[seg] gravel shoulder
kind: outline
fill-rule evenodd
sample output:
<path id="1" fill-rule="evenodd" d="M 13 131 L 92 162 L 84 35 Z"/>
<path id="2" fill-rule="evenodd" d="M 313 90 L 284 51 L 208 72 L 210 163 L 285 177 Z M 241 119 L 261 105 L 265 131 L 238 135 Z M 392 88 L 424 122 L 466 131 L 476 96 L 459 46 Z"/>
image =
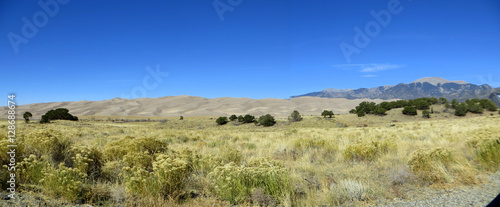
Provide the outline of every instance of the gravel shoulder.
<path id="1" fill-rule="evenodd" d="M 500 192 L 500 170 L 495 173 L 489 175 L 487 180 L 482 185 L 476 186 L 464 186 L 452 189 L 442 190 L 438 190 L 427 188 L 414 191 L 409 193 L 409 197 L 413 198 L 401 200 L 397 199 L 393 200 L 379 200 L 376 204 L 370 206 L 398 207 L 415 206 L 423 207 L 432 206 L 453 207 L 462 206 L 487 206 Z"/>

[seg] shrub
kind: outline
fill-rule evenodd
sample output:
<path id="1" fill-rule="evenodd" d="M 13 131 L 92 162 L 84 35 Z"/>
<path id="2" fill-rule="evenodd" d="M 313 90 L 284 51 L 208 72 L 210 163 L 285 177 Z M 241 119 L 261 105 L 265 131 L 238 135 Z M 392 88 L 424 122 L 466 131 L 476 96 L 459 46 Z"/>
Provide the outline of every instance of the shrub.
<path id="1" fill-rule="evenodd" d="M 93 148 L 86 146 L 79 146 L 75 147 L 71 147 L 69 153 L 71 158 L 70 160 L 71 162 L 65 164 L 69 167 L 77 168 L 81 172 L 86 174 L 88 179 L 95 180 L 101 177 L 103 163 L 104 163 L 103 157 L 101 152 L 95 148 Z"/>
<path id="2" fill-rule="evenodd" d="M 296 110 L 291 113 L 291 114 L 288 118 L 289 121 L 291 122 L 295 122 L 302 121 L 303 119 L 299 112 Z"/>
<path id="3" fill-rule="evenodd" d="M 357 113 L 356 109 L 352 109 L 348 112 L 351 114 L 356 114 Z"/>
<path id="4" fill-rule="evenodd" d="M 62 135 L 59 131 L 50 129 L 40 130 L 29 133 L 25 136 L 24 141 L 26 154 L 33 154 L 39 157 L 44 157 L 48 160 L 54 161 L 56 164 L 63 161 L 67 158 L 67 153 L 71 144 L 69 139 L 62 138 Z"/>
<path id="5" fill-rule="evenodd" d="M 180 116 L 179 120 L 183 120 L 185 118 L 182 116 Z"/>
<path id="6" fill-rule="evenodd" d="M 339 203 L 344 203 L 347 201 L 360 201 L 364 200 L 369 197 L 368 196 L 368 192 L 369 190 L 367 186 L 356 180 L 348 179 L 343 179 L 332 189 L 335 193 L 336 199 Z"/>
<path id="7" fill-rule="evenodd" d="M 467 104 L 463 103 L 456 105 L 455 108 L 455 113 L 453 113 L 457 116 L 465 116 L 467 113 L 468 109 Z"/>
<path id="8" fill-rule="evenodd" d="M 327 115 L 328 116 L 330 117 L 328 118 L 333 118 L 331 117 L 335 114 L 331 111 L 325 110 L 321 113 L 321 117 L 322 115 L 325 119 Z"/>
<path id="9" fill-rule="evenodd" d="M 229 118 L 230 121 L 234 121 L 238 119 L 238 117 L 237 116 L 233 114 L 233 116 L 232 114 Z"/>
<path id="10" fill-rule="evenodd" d="M 362 117 L 365 116 L 365 112 L 363 111 L 358 111 L 357 114 L 358 117 Z"/>
<path id="11" fill-rule="evenodd" d="M 31 155 L 27 158 L 25 158 L 17 166 L 19 174 L 19 183 L 28 184 L 35 184 L 35 185 L 39 184 L 39 182 L 44 176 L 43 170 L 49 167 L 49 166 L 48 162 L 38 159 L 35 155 Z"/>
<path id="12" fill-rule="evenodd" d="M 402 112 L 403 114 L 408 115 L 417 115 L 417 109 L 416 111 L 415 107 L 411 106 L 405 106 Z"/>
<path id="13" fill-rule="evenodd" d="M 249 199 L 253 189 L 258 188 L 262 188 L 266 194 L 278 201 L 287 194 L 290 190 L 289 174 L 287 169 L 283 167 L 280 163 L 263 158 L 251 160 L 243 166 L 238 166 L 234 163 L 230 163 L 220 167 L 215 168 L 213 172 L 208 175 L 212 180 L 215 192 L 220 198 L 229 201 L 233 204 L 239 204 Z"/>
<path id="14" fill-rule="evenodd" d="M 343 155 L 346 160 L 359 160 L 372 161 L 379 157 L 380 156 L 388 152 L 389 148 L 393 147 L 386 141 L 357 141 L 359 142 L 348 145 L 343 154 Z"/>
<path id="15" fill-rule="evenodd" d="M 255 121 L 255 117 L 251 115 L 248 114 L 243 117 L 243 122 L 246 123 L 253 123 Z"/>
<path id="16" fill-rule="evenodd" d="M 23 115 L 23 119 L 24 118 L 26 123 L 29 123 L 30 120 L 29 120 L 32 116 L 32 114 L 31 113 L 27 111 L 27 113 L 26 111 Z"/>
<path id="17" fill-rule="evenodd" d="M 373 112 L 373 114 L 377 115 L 382 116 L 386 115 L 386 111 L 388 111 L 386 109 L 380 106 L 377 106 Z"/>
<path id="18" fill-rule="evenodd" d="M 238 122 L 244 122 L 244 118 L 241 114 L 240 116 L 238 116 L 237 120 L 238 118 Z"/>
<path id="19" fill-rule="evenodd" d="M 468 111 L 473 112 L 471 113 L 482 114 L 484 110 L 483 109 L 480 104 L 474 103 L 470 103 L 472 104 L 468 104 Z"/>
<path id="20" fill-rule="evenodd" d="M 260 124 L 266 127 L 273 126 L 276 122 L 274 118 L 274 117 L 269 114 L 268 114 L 261 116 L 258 120 L 259 124 Z"/>
<path id="21" fill-rule="evenodd" d="M 228 123 L 228 118 L 226 117 L 220 117 L 216 119 L 216 123 L 219 125 L 223 125 L 227 123 Z"/>
<path id="22" fill-rule="evenodd" d="M 57 169 L 51 168 L 44 170 L 44 178 L 40 180 L 40 182 L 44 190 L 49 196 L 56 197 L 60 196 L 65 198 L 68 200 L 73 201 L 81 197 L 83 187 L 83 183 L 87 175 L 81 172 L 78 169 L 65 167 L 63 163 L 60 163 Z"/>
<path id="23" fill-rule="evenodd" d="M 425 118 L 430 118 L 430 112 L 428 110 L 424 110 L 422 113 L 422 116 Z"/>

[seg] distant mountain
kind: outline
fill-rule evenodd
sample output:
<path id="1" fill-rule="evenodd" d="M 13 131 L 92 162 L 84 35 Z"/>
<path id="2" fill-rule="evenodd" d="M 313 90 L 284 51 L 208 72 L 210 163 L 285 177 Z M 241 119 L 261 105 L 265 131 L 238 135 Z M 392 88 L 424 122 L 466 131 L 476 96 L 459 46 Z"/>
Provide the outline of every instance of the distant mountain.
<path id="1" fill-rule="evenodd" d="M 496 89 L 486 84 L 480 85 L 471 84 L 464 81 L 449 81 L 445 79 L 437 77 L 425 77 L 407 84 L 403 83 L 393 86 L 381 86 L 372 88 L 346 89 L 326 89 L 318 92 L 314 92 L 296 96 L 292 96 L 292 98 L 308 96 L 317 97 L 356 99 L 399 99 L 413 99 L 421 97 L 444 97 L 450 100 L 455 99 L 462 101 L 466 99 L 481 98 L 488 98 L 494 92 L 500 92 L 500 88 Z"/>

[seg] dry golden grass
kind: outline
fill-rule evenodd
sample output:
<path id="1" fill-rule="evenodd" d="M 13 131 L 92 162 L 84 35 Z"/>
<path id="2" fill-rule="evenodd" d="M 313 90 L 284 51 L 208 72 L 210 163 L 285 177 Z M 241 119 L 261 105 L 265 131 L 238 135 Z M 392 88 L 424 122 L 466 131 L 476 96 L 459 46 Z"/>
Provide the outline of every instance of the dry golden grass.
<path id="1" fill-rule="evenodd" d="M 361 204 L 381 198 L 404 197 L 404 190 L 426 186 L 444 188 L 481 183 L 478 178 L 491 171 L 499 171 L 498 152 L 499 146 L 494 143 L 500 138 L 499 115 L 470 115 L 458 118 L 448 113 L 432 114 L 430 119 L 423 119 L 421 115 L 413 117 L 401 115 L 401 110 L 391 110 L 387 116 L 367 116 L 359 118 L 354 115 L 338 115 L 331 119 L 307 115 L 303 121 L 291 123 L 282 118 L 272 128 L 232 122 L 219 127 L 213 118 L 187 118 L 183 120 L 174 119 L 163 122 L 117 122 L 83 120 L 79 122 L 59 121 L 46 125 L 17 123 L 17 133 L 23 149 L 23 155 L 27 158 L 23 175 L 27 185 L 37 185 L 35 181 L 42 180 L 38 185 L 46 195 L 62 196 L 69 199 L 83 198 L 88 202 L 98 201 L 109 206 L 119 203 L 123 205 L 160 206 L 166 203 L 183 206 L 225 206 L 233 204 L 248 205 L 273 205 L 277 204 L 301 206 L 337 205 L 345 203 Z M 89 153 L 66 146 L 68 142 L 73 146 L 83 146 L 97 150 L 90 159 Z M 6 140 L 7 122 L 0 122 L 0 140 Z M 61 181 L 72 191 L 64 192 L 55 176 L 69 176 Z M 91 180 L 89 166 L 93 166 L 100 174 Z M 236 193 L 220 186 L 232 187 Z M 443 111 L 437 105 L 434 111 Z M 56 148 L 49 143 L 60 144 Z M 81 191 L 74 190 L 78 187 L 83 187 Z M 2 144 L 1 153 L 6 150 Z"/>

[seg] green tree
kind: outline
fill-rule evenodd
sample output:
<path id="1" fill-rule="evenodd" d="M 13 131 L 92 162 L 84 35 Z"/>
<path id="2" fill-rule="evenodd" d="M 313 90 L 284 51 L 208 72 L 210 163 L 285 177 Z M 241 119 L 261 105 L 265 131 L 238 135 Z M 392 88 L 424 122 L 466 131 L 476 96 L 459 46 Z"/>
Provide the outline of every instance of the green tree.
<path id="1" fill-rule="evenodd" d="M 185 118 L 182 116 L 181 115 L 179 120 L 183 120 Z"/>
<path id="2" fill-rule="evenodd" d="M 451 108 L 455 109 L 459 103 L 458 102 L 456 99 L 453 99 L 451 103 Z"/>
<path id="3" fill-rule="evenodd" d="M 470 103 L 469 101 L 468 107 L 468 111 L 473 112 L 471 113 L 482 114 L 484 111 L 480 104 L 475 103 L 471 101 Z"/>
<path id="4" fill-rule="evenodd" d="M 258 123 L 266 127 L 273 126 L 276 122 L 274 118 L 274 117 L 269 114 L 265 114 L 267 115 L 264 115 L 260 117 L 259 116 Z"/>
<path id="5" fill-rule="evenodd" d="M 357 114 L 358 117 L 362 117 L 365 116 L 365 112 L 363 111 L 358 111 Z"/>
<path id="6" fill-rule="evenodd" d="M 23 118 L 24 118 L 26 123 L 29 123 L 30 120 L 29 120 L 32 116 L 33 115 L 29 112 L 27 111 L 23 114 Z"/>
<path id="7" fill-rule="evenodd" d="M 420 99 L 415 99 L 413 103 L 416 109 L 423 110 L 429 109 L 429 108 L 431 104 L 432 103 L 428 102 L 425 98 L 418 98 Z"/>
<path id="8" fill-rule="evenodd" d="M 78 117 L 70 114 L 68 109 L 64 108 L 59 108 L 54 110 L 50 110 L 44 115 L 43 115 L 41 120 L 40 123 L 49 123 L 51 119 L 52 120 L 65 120 L 78 121 Z"/>
<path id="9" fill-rule="evenodd" d="M 356 109 L 353 109 L 348 112 L 351 114 L 356 114 L 357 113 Z"/>
<path id="10" fill-rule="evenodd" d="M 246 123 L 253 123 L 255 121 L 255 117 L 251 115 L 248 114 L 243 117 L 243 122 Z"/>
<path id="11" fill-rule="evenodd" d="M 302 121 L 303 119 L 299 112 L 296 110 L 291 113 L 291 114 L 288 118 L 289 121 L 291 122 L 295 122 Z"/>
<path id="12" fill-rule="evenodd" d="M 468 110 L 468 108 L 467 104 L 463 103 L 459 104 L 457 104 L 455 108 L 455 115 L 458 116 L 465 116 Z"/>
<path id="13" fill-rule="evenodd" d="M 321 117 L 322 115 L 325 119 L 327 115 L 328 116 L 330 117 L 328 118 L 333 118 L 331 117 L 335 114 L 331 111 L 325 110 L 321 113 Z"/>
<path id="14" fill-rule="evenodd" d="M 448 100 L 446 98 L 442 97 L 440 97 L 439 100 L 439 102 L 437 103 L 442 104 L 447 104 L 448 102 Z"/>
<path id="15" fill-rule="evenodd" d="M 239 115 L 238 118 L 238 122 L 244 122 L 244 117 L 241 115 Z"/>
<path id="16" fill-rule="evenodd" d="M 237 120 L 237 116 L 233 114 L 233 116 L 232 114 L 229 118 L 230 121 L 234 121 Z"/>
<path id="17" fill-rule="evenodd" d="M 223 125 L 228 123 L 228 118 L 226 117 L 220 117 L 216 119 L 216 123 L 219 125 Z"/>
<path id="18" fill-rule="evenodd" d="M 415 107 L 411 106 L 405 106 L 402 112 L 403 114 L 408 115 L 417 115 L 417 109 L 416 111 Z"/>
<path id="19" fill-rule="evenodd" d="M 377 115 L 382 116 L 386 115 L 386 111 L 388 111 L 386 109 L 380 106 L 377 106 L 373 112 L 373 114 Z"/>
<path id="20" fill-rule="evenodd" d="M 424 110 L 422 113 L 424 118 L 430 118 L 430 112 L 428 110 Z"/>
<path id="21" fill-rule="evenodd" d="M 487 99 L 483 99 L 479 102 L 481 106 L 481 107 L 489 111 L 496 111 L 498 108 L 495 103 L 491 100 Z"/>

